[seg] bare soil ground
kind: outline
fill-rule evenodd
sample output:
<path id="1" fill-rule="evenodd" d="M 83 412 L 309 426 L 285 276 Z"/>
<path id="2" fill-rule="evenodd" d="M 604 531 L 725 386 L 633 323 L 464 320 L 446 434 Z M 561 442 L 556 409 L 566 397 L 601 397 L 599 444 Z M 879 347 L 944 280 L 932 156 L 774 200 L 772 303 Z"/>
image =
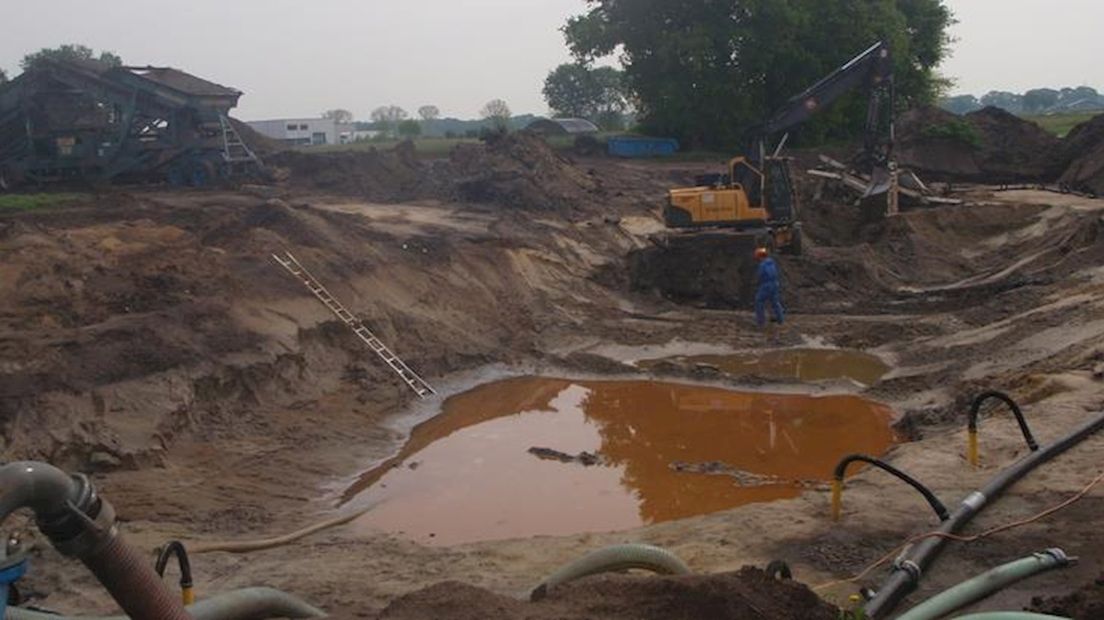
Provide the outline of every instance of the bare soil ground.
<path id="1" fill-rule="evenodd" d="M 1102 407 L 1104 385 L 1094 373 L 1104 358 L 1104 201 L 1045 193 L 976 191 L 968 205 L 911 211 L 888 221 L 873 220 L 829 195 L 806 203 L 807 252 L 781 259 L 792 320 L 771 334 L 756 332 L 748 310 L 747 255 L 691 251 L 673 267 L 652 242 L 665 189 L 692 179 L 701 166 L 563 159 L 523 138 L 424 164 L 399 151 L 328 162 L 287 160 L 284 181 L 274 187 L 202 192 L 116 191 L 59 209 L 0 215 L 0 423 L 4 459 L 39 458 L 92 473 L 103 494 L 117 506 L 127 536 L 148 550 L 172 538 L 194 542 L 271 536 L 332 516 L 345 483 L 398 449 L 409 426 L 435 411 L 434 403 L 420 403 L 323 307 L 271 260 L 270 253 L 289 249 L 445 396 L 499 375 L 550 371 L 562 376 L 638 376 L 645 374 L 594 352 L 599 345 L 662 345 L 676 339 L 752 350 L 815 343 L 868 350 L 894 362 L 891 374 L 862 394 L 894 406 L 911 441 L 894 448 L 888 457 L 954 504 L 1026 450 L 1010 417 L 991 415 L 982 421 L 983 467 L 973 471 L 963 460 L 965 404 L 981 387 L 1006 390 L 1020 400 L 1040 441 L 1052 441 Z M 782 558 L 811 586 L 853 574 L 909 537 L 938 525 L 917 496 L 876 472 L 849 480 L 842 523 L 829 522 L 824 492 L 630 531 L 428 548 L 390 536 L 336 528 L 286 547 L 245 555 L 218 553 L 193 557 L 199 596 L 243 586 L 270 585 L 295 593 L 341 618 L 466 617 L 548 618 L 621 617 L 817 618 L 822 606 L 787 607 L 778 585 L 740 568 Z M 1036 596 L 1064 595 L 1104 571 L 1100 490 L 1063 512 L 995 539 L 949 548 L 911 602 L 1005 561 L 1055 545 L 1082 559 L 1077 567 L 1021 583 L 982 605 L 984 609 L 1021 608 Z M 517 601 L 554 568 L 604 544 L 630 541 L 667 546 L 706 578 L 653 580 L 620 577 L 586 580 L 538 608 Z M 1016 486 L 980 517 L 971 531 L 1030 515 L 1069 496 L 1095 476 L 1104 457 L 1104 437 L 1094 437 Z M 23 588 L 39 606 L 86 614 L 112 611 L 112 603 L 87 573 L 42 544 Z M 818 590 L 830 603 L 845 604 L 852 585 Z M 789 386 L 814 391 L 856 391 L 855 385 Z M 716 376 L 692 380 L 737 385 Z"/>

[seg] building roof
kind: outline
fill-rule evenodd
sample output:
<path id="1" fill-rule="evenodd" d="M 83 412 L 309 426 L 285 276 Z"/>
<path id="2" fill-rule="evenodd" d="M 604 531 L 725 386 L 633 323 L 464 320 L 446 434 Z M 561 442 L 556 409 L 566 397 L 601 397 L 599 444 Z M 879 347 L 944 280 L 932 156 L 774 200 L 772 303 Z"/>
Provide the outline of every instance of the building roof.
<path id="1" fill-rule="evenodd" d="M 595 124 L 585 119 L 577 118 L 559 118 L 555 119 L 537 119 L 529 124 L 526 129 L 540 133 L 553 134 L 575 134 L 596 133 L 600 130 Z"/>
<path id="2" fill-rule="evenodd" d="M 236 97 L 242 95 L 241 91 L 217 84 L 176 69 L 167 67 L 135 67 L 121 67 L 132 74 L 184 94 L 201 97 Z"/>

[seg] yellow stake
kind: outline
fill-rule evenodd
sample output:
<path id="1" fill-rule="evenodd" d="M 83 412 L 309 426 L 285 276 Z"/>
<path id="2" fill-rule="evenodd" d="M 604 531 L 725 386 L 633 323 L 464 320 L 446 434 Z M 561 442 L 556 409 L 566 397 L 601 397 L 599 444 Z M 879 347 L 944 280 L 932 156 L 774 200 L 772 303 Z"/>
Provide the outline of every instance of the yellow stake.
<path id="1" fill-rule="evenodd" d="M 182 600 L 184 605 L 187 606 L 193 604 L 195 600 L 194 592 L 192 587 L 186 587 L 182 589 Z"/>
<path id="2" fill-rule="evenodd" d="M 832 481 L 832 500 L 831 509 L 833 521 L 839 521 L 840 520 L 842 500 L 842 481 L 837 479 Z"/>
<path id="3" fill-rule="evenodd" d="M 979 467 L 979 457 L 978 436 L 976 430 L 970 430 L 968 433 L 968 461 L 975 467 Z"/>

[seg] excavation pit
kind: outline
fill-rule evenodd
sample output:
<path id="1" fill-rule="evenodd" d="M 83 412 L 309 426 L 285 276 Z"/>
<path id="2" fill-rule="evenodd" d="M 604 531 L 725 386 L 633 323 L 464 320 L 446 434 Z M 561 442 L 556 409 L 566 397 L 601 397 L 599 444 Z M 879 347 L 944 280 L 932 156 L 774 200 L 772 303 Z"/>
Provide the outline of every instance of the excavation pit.
<path id="1" fill-rule="evenodd" d="M 398 455 L 370 470 L 345 491 L 344 500 L 355 506 L 373 504 L 377 507 L 355 523 L 366 531 L 386 531 L 432 545 L 450 545 L 485 540 L 620 530 L 724 510 L 746 504 L 791 498 L 829 478 L 838 459 L 853 452 L 881 456 L 895 440 L 890 408 L 853 395 L 821 396 L 731 391 L 719 388 L 646 381 L 578 381 L 522 376 L 487 384 L 447 399 L 440 414 L 415 428 Z"/>
<path id="2" fill-rule="evenodd" d="M 727 354 L 687 355 L 637 361 L 636 366 L 651 370 L 660 369 L 668 363 L 680 366 L 713 368 L 733 377 L 743 377 L 752 376 L 771 379 L 810 382 L 840 379 L 849 379 L 866 386 L 876 384 L 891 368 L 878 356 L 859 351 L 836 349 L 796 348 L 759 352 Z"/>

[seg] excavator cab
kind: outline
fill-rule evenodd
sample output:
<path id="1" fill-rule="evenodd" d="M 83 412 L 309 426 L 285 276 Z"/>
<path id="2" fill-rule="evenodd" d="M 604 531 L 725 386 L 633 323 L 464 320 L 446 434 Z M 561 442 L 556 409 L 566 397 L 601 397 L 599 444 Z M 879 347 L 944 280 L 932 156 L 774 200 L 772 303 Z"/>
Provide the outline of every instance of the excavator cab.
<path id="1" fill-rule="evenodd" d="M 776 248 L 798 251 L 795 245 L 800 243 L 794 224 L 797 214 L 788 157 L 766 157 L 764 166 L 760 167 L 746 157 L 739 156 L 729 161 L 728 174 L 699 177 L 697 186 L 670 190 L 668 204 L 664 213 L 666 225 L 671 228 L 723 227 L 740 231 L 770 234 L 772 243 Z"/>

